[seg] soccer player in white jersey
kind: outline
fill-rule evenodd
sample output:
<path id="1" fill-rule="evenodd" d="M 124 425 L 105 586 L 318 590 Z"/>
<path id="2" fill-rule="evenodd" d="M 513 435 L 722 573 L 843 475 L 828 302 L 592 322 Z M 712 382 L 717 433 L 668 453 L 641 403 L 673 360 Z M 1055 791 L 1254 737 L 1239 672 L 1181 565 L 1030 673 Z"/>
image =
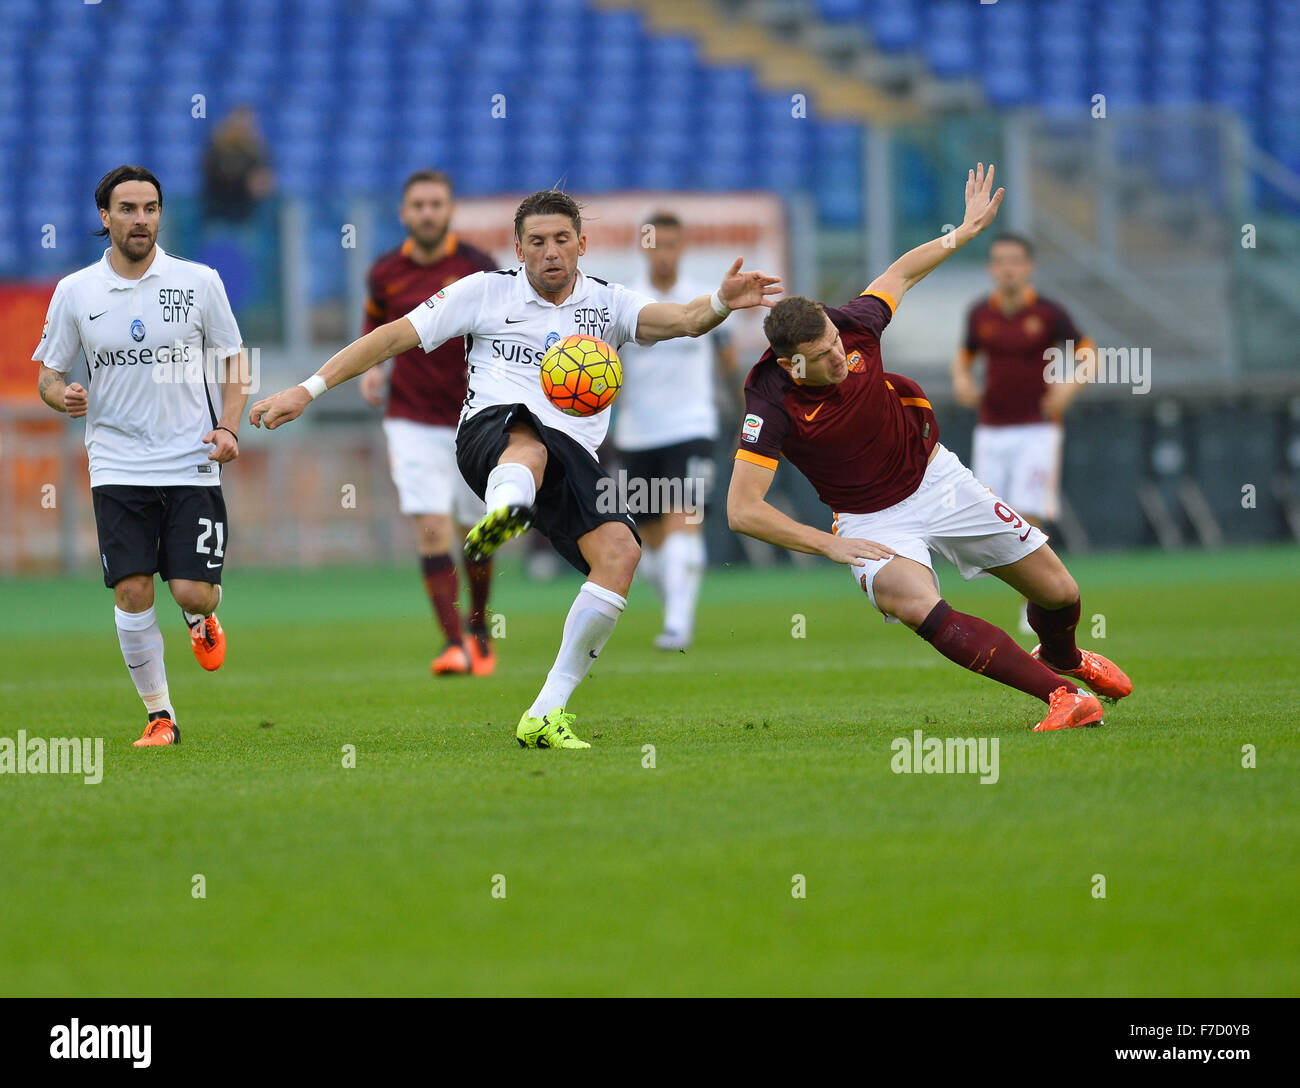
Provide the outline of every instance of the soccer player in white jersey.
<path id="1" fill-rule="evenodd" d="M 664 603 L 663 629 L 653 642 L 661 651 L 686 650 L 692 641 L 698 595 L 706 563 L 703 514 L 711 490 L 718 423 L 713 387 L 715 357 L 725 377 L 736 373 L 739 360 L 721 328 L 707 338 L 680 339 L 645 347 L 630 343 L 621 353 L 625 380 L 614 410 L 613 441 L 626 474 L 628 496 L 647 499 L 648 509 L 632 509 L 642 538 L 642 559 L 637 571 L 647 578 Z M 630 286 L 661 301 L 686 303 L 708 290 L 680 275 L 684 231 L 680 219 L 670 212 L 655 212 L 641 229 L 646 259 L 645 274 Z"/>
<path id="2" fill-rule="evenodd" d="M 241 337 L 220 278 L 213 268 L 169 255 L 156 244 L 162 206 L 161 186 L 152 173 L 141 167 L 123 165 L 105 175 L 94 192 L 102 226 L 111 243 L 98 262 L 60 279 L 51 301 L 42 338 L 32 358 L 41 362 L 37 389 L 48 406 L 76 418 L 85 417 L 91 487 L 105 584 L 114 590 L 116 624 L 122 655 L 149 717 L 138 747 L 178 744 L 181 735 L 167 686 L 162 633 L 154 610 L 154 573 L 160 574 L 183 613 L 197 660 L 210 672 L 224 662 L 226 639 L 216 615 L 229 536 L 220 481 L 221 466 L 238 456 L 237 432 L 247 392 Z M 84 351 L 88 385 L 66 379 Z"/>
<path id="3" fill-rule="evenodd" d="M 539 364 L 549 346 L 566 335 L 583 334 L 601 338 L 618 349 L 632 339 L 644 344 L 682 336 L 700 336 L 714 329 L 732 309 L 772 304 L 780 279 L 760 272 L 741 272 L 741 258 L 727 271 L 718 289 L 684 304 L 659 301 L 580 272 L 577 262 L 587 248 L 578 205 L 566 193 L 546 189 L 526 197 L 516 210 L 514 229 L 518 268 L 474 273 L 444 288 L 409 314 L 375 330 L 340 351 L 307 381 L 254 404 L 249 421 L 272 429 L 298 417 L 319 393 L 419 344 L 426 352 L 447 339 L 464 335 L 468 347 L 469 389 L 457 433 L 458 465 L 468 484 L 485 499 L 487 514 L 467 535 L 466 553 L 472 562 L 493 553 L 501 544 L 536 524 L 562 556 L 587 576 L 566 619 L 559 653 L 537 698 L 521 718 L 515 735 L 523 747 L 588 748 L 570 729 L 575 716 L 566 710 L 568 700 L 612 634 L 641 553 L 634 522 L 617 500 L 617 490 L 595 456 L 609 423 L 606 413 L 584 418 L 568 417 L 545 398 L 539 380 Z"/>

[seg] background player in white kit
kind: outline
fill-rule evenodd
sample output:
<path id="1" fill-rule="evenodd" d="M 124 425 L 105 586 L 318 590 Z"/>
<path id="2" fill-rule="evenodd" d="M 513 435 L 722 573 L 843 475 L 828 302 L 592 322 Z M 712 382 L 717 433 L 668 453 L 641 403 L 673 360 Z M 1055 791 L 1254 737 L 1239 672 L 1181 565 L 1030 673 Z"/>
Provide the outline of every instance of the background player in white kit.
<path id="1" fill-rule="evenodd" d="M 93 501 L 105 584 L 114 590 L 116 624 L 123 657 L 149 717 L 138 747 L 179 743 L 180 735 L 166 680 L 163 637 L 154 611 L 154 573 L 163 576 L 190 629 L 192 649 L 204 669 L 215 670 L 224 660 L 226 638 L 215 613 L 221 599 L 221 575 L 229 539 L 219 469 L 238 455 L 237 431 L 246 395 L 241 337 L 219 275 L 210 267 L 168 255 L 156 243 L 162 205 L 161 185 L 151 172 L 139 166 L 120 166 L 103 177 L 94 192 L 103 230 L 112 243 L 98 262 L 61 279 L 54 290 L 42 338 L 32 358 L 41 362 L 37 389 L 46 404 L 75 418 L 87 417 L 86 436 Z M 88 388 L 65 379 L 83 351 L 87 360 Z"/>
<path id="2" fill-rule="evenodd" d="M 545 398 L 538 378 L 540 362 L 549 346 L 567 334 L 598 336 L 618 349 L 630 339 L 643 343 L 710 332 L 733 309 L 768 304 L 780 281 L 760 272 L 741 272 L 738 258 L 714 293 L 686 304 L 663 303 L 580 272 L 577 261 L 587 247 L 578 206 L 566 193 L 547 189 L 526 197 L 515 213 L 515 245 L 520 268 L 472 274 L 438 292 L 410 314 L 379 328 L 340 351 L 306 382 L 254 404 L 249 421 L 274 428 L 297 417 L 322 392 L 419 343 L 426 351 L 447 339 L 465 335 L 469 344 L 469 390 L 457 435 L 458 464 L 467 482 L 484 498 L 488 513 L 468 535 L 465 552 L 472 561 L 490 555 L 501 543 L 535 523 L 562 556 L 587 576 L 568 615 L 558 656 L 537 698 L 521 719 L 515 735 L 524 747 L 589 748 L 573 734 L 566 703 L 608 640 L 623 609 L 640 553 L 634 522 L 619 506 L 601 500 L 616 490 L 595 456 L 608 424 L 607 413 L 584 418 L 568 417 Z"/>
<path id="3" fill-rule="evenodd" d="M 625 382 L 614 410 L 613 441 L 629 481 L 646 480 L 640 495 L 682 495 L 684 509 L 633 511 L 642 540 L 642 558 L 638 568 L 664 602 L 663 629 L 653 643 L 661 650 L 684 650 L 691 644 L 698 593 L 707 561 L 702 516 L 712 488 L 718 421 L 713 388 L 715 357 L 726 378 L 738 371 L 738 358 L 721 328 L 706 338 L 679 339 L 651 346 L 627 345 L 621 353 Z M 633 289 L 662 301 L 685 303 L 708 292 L 708 288 L 678 274 L 685 234 L 680 219 L 670 212 L 657 212 L 649 217 L 641 230 L 646 259 L 645 273 L 630 285 Z M 650 481 L 681 481 L 666 488 L 651 485 Z"/>

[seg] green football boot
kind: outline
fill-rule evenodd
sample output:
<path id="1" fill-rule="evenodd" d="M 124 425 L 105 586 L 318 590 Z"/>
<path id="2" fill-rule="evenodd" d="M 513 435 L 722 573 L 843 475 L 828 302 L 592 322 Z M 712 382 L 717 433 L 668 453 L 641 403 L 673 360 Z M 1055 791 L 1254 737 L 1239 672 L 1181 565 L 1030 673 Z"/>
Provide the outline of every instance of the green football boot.
<path id="1" fill-rule="evenodd" d="M 520 746 L 526 748 L 558 748 L 581 749 L 591 748 L 590 744 L 576 737 L 569 728 L 577 717 L 557 707 L 542 718 L 530 717 L 526 712 L 518 724 L 516 735 Z"/>
<path id="2" fill-rule="evenodd" d="M 507 541 L 527 531 L 532 526 L 533 508 L 521 504 L 508 504 L 489 512 L 468 531 L 464 545 L 464 554 L 467 561 L 474 563 L 484 562 Z"/>

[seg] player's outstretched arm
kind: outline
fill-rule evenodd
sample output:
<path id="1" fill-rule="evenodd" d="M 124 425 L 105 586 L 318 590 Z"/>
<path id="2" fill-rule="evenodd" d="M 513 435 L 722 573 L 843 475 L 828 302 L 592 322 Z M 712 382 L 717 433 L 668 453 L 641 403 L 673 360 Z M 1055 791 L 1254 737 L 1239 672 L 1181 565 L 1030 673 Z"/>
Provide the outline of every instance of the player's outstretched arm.
<path id="1" fill-rule="evenodd" d="M 88 405 L 86 389 L 78 383 L 67 384 L 64 374 L 47 366 L 42 363 L 38 377 L 38 392 L 42 400 L 54 410 L 67 413 L 71 418 L 79 418 L 86 415 Z"/>
<path id="2" fill-rule="evenodd" d="M 735 460 L 727 501 L 728 524 L 732 530 L 790 550 L 826 556 L 836 562 L 850 565 L 870 559 L 884 559 L 895 554 L 893 550 L 883 545 L 864 539 L 838 537 L 795 521 L 768 503 L 765 498 L 775 474 L 773 469 L 744 460 Z"/>
<path id="3" fill-rule="evenodd" d="M 966 244 L 993 222 L 1005 194 L 1004 188 L 993 190 L 994 166 L 990 164 L 986 173 L 980 162 L 975 170 L 969 170 L 965 191 L 965 213 L 962 224 L 950 232 L 913 249 L 899 258 L 869 285 L 867 292 L 887 295 L 897 304 L 905 293 L 954 252 Z"/>
<path id="4" fill-rule="evenodd" d="M 417 346 L 421 342 L 412 322 L 404 316 L 386 324 L 361 337 L 334 355 L 315 375 L 298 385 L 258 401 L 251 410 L 249 420 L 255 428 L 265 423 L 268 429 L 273 429 L 298 417 L 309 403 L 324 391 L 361 374 L 380 363 Z"/>
<path id="5" fill-rule="evenodd" d="M 650 343 L 684 336 L 697 337 L 717 328 L 732 310 L 761 306 L 772 307 L 782 289 L 780 278 L 760 271 L 741 272 L 744 257 L 738 257 L 724 277 L 717 291 L 711 296 L 701 296 L 686 304 L 660 302 L 646 305 L 639 311 L 636 335 L 637 342 Z"/>

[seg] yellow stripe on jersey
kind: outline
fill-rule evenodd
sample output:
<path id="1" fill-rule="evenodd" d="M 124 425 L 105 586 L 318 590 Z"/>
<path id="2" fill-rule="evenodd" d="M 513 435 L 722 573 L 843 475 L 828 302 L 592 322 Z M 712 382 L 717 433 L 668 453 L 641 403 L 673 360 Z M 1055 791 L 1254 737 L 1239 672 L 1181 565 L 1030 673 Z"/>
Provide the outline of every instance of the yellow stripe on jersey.
<path id="1" fill-rule="evenodd" d="M 778 467 L 779 463 L 778 459 L 760 455 L 744 449 L 737 449 L 735 456 L 736 459 L 746 461 L 752 463 L 774 470 Z"/>
<path id="2" fill-rule="evenodd" d="M 896 311 L 897 304 L 894 298 L 889 294 L 885 292 L 872 290 L 868 289 L 863 291 L 859 297 L 863 297 L 870 296 L 879 298 L 886 303 L 889 307 L 891 315 Z"/>

